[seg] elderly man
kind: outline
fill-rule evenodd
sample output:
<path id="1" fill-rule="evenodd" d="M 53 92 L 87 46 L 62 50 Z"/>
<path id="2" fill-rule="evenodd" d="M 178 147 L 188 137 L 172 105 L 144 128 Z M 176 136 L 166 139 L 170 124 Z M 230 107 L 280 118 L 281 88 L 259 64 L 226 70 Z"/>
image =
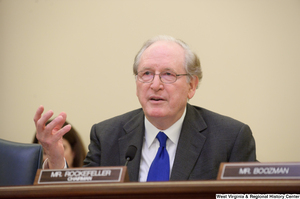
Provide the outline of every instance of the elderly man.
<path id="1" fill-rule="evenodd" d="M 125 164 L 125 154 L 129 146 L 133 145 L 137 147 L 136 157 L 128 164 L 128 170 L 130 181 L 149 181 L 184 180 L 216 179 L 220 162 L 235 162 L 256 161 L 255 142 L 249 126 L 231 118 L 223 116 L 200 107 L 190 105 L 188 102 L 194 95 L 202 77 L 202 73 L 198 57 L 194 54 L 184 42 L 168 36 L 158 36 L 146 42 L 136 56 L 133 69 L 136 76 L 136 93 L 142 108 L 121 115 L 96 124 L 91 128 L 89 151 L 84 162 L 86 166 L 119 166 Z M 49 111 L 42 115 L 44 109 L 42 105 L 38 109 L 34 118 L 38 138 L 49 158 L 45 163 L 45 168 L 62 168 L 66 167 L 63 153 L 62 136 L 70 130 L 70 126 L 61 127 L 66 118 L 66 114 L 62 113 L 46 126 L 47 121 L 54 113 Z"/>

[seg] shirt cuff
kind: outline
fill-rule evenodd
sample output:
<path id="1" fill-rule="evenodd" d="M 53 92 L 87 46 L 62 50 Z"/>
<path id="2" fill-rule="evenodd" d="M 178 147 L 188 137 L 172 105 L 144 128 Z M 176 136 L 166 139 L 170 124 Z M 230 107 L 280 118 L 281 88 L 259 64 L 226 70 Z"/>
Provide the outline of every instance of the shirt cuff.
<path id="1" fill-rule="evenodd" d="M 48 161 L 48 157 L 44 162 L 42 166 L 42 169 L 49 169 Z M 68 168 L 67 163 L 65 158 L 64 157 L 65 164 L 64 168 L 62 169 L 64 169 Z"/>

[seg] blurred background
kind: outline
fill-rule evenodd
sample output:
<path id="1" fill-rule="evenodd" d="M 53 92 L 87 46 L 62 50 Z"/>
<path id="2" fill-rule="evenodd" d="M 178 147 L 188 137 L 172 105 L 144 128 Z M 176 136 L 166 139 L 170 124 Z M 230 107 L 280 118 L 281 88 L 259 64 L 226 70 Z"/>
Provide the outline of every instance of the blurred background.
<path id="1" fill-rule="evenodd" d="M 299 143 L 300 135 L 300 0 L 294 0 L 165 0 L 0 0 L 0 138 L 18 142 L 28 143 L 32 141 L 35 131 L 33 117 L 39 105 L 44 105 L 46 111 L 52 109 L 56 117 L 62 110 L 68 114 L 67 119 L 80 134 L 87 149 L 91 126 L 96 123 L 140 107 L 136 96 L 135 80 L 132 70 L 132 66 L 135 55 L 146 40 L 160 34 L 170 35 L 185 41 L 200 58 L 203 71 L 203 79 L 191 103 L 234 118 L 248 124 L 252 129 L 256 142 L 258 159 L 262 162 L 300 161 Z"/>

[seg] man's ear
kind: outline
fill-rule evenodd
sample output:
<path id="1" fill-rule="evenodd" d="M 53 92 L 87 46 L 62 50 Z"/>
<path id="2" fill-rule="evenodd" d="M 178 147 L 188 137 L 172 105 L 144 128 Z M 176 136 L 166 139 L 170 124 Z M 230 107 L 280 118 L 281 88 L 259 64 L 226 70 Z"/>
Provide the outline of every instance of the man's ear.
<path id="1" fill-rule="evenodd" d="M 189 87 L 190 85 L 188 95 L 188 99 L 191 99 L 194 95 L 196 91 L 199 81 L 198 77 L 197 76 L 193 76 L 192 78 L 191 76 L 191 79 L 189 83 Z"/>

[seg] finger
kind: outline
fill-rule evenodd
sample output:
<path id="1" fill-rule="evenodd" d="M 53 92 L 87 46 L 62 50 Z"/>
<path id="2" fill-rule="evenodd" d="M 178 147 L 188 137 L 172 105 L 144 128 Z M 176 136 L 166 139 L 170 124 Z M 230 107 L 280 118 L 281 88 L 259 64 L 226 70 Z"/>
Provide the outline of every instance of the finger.
<path id="1" fill-rule="evenodd" d="M 65 126 L 54 133 L 53 132 L 52 137 L 51 139 L 54 144 L 56 142 L 63 138 L 63 136 L 71 130 L 71 125 L 69 124 Z"/>
<path id="2" fill-rule="evenodd" d="M 68 115 L 64 112 L 62 112 L 58 115 L 61 116 L 66 120 L 67 116 Z"/>
<path id="3" fill-rule="evenodd" d="M 58 115 L 60 116 L 64 119 L 63 120 L 59 122 L 55 128 L 58 130 L 61 128 L 62 128 L 66 121 L 67 115 L 65 112 L 62 112 Z"/>
<path id="4" fill-rule="evenodd" d="M 55 131 L 57 131 L 61 129 L 64 125 L 66 121 L 67 116 L 65 112 L 61 112 L 58 117 L 60 117 L 63 119 L 59 121 L 58 120 L 55 127 L 54 128 Z"/>
<path id="5" fill-rule="evenodd" d="M 44 130 L 46 123 L 53 115 L 53 111 L 51 110 L 49 110 L 49 111 L 45 113 L 45 114 L 40 117 L 40 118 L 36 123 L 36 125 L 37 133 L 42 132 Z"/>
<path id="6" fill-rule="evenodd" d="M 64 123 L 64 119 L 63 117 L 59 115 L 60 116 L 58 116 L 55 118 L 49 123 L 45 126 L 45 130 L 48 131 L 52 132 L 55 129 L 57 131 L 63 126 L 60 124 Z"/>
<path id="7" fill-rule="evenodd" d="M 71 130 L 71 125 L 69 124 L 65 126 L 58 131 L 57 132 L 55 135 L 57 138 L 58 139 L 62 138 L 63 136 Z"/>
<path id="8" fill-rule="evenodd" d="M 35 114 L 34 118 L 35 126 L 37 122 L 41 117 L 42 113 L 43 113 L 44 109 L 43 105 L 42 104 L 41 106 L 39 106 Z"/>

